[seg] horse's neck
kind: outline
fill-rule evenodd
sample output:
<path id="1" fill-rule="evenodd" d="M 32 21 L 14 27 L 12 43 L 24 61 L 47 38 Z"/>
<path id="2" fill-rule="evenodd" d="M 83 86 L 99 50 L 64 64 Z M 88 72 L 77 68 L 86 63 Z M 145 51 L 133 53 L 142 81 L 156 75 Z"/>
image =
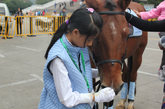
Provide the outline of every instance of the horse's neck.
<path id="1" fill-rule="evenodd" d="M 134 9 L 140 12 L 145 11 L 144 6 L 136 2 L 131 2 L 129 6 L 127 6 L 129 7 L 127 8 Z"/>

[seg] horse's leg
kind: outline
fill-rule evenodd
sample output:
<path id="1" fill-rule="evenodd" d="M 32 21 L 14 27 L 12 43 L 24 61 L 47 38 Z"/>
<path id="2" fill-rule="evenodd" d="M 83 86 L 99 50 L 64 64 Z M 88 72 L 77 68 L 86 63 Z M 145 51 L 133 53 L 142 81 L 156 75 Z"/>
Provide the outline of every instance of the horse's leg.
<path id="1" fill-rule="evenodd" d="M 134 109 L 134 105 L 135 95 L 135 88 L 136 88 L 135 84 L 137 77 L 137 71 L 139 68 L 141 64 L 142 60 L 142 55 L 145 47 L 141 46 L 143 47 L 139 47 L 139 48 L 135 53 L 133 57 L 132 70 L 131 74 L 130 75 L 129 91 L 128 96 L 128 109 Z"/>
<path id="2" fill-rule="evenodd" d="M 123 72 L 122 78 L 124 82 L 124 83 L 123 87 L 121 91 L 121 95 L 120 97 L 121 99 L 119 103 L 116 108 L 117 109 L 125 109 L 125 104 L 127 97 L 127 93 L 128 95 L 128 109 L 132 109 L 134 108 L 135 88 L 135 84 L 137 77 L 137 71 L 141 64 L 142 60 L 142 56 L 145 46 L 144 44 L 143 46 L 139 47 L 135 53 L 136 54 L 128 59 L 128 63 L 127 66 L 123 67 L 125 68 Z M 128 69 L 127 67 L 128 65 Z"/>
<path id="3" fill-rule="evenodd" d="M 123 82 L 124 82 L 123 86 L 121 90 L 120 99 L 121 99 L 118 104 L 117 103 L 116 109 L 125 109 L 125 103 L 127 98 L 128 90 L 128 79 L 127 78 L 128 76 L 127 71 L 128 71 L 125 61 L 124 64 L 123 70 L 122 73 L 123 71 L 122 78 Z"/>
<path id="4" fill-rule="evenodd" d="M 111 101 L 106 103 L 103 103 L 103 109 L 115 109 L 113 108 L 114 100 Z"/>
<path id="5" fill-rule="evenodd" d="M 133 103 L 134 105 L 135 86 L 135 83 L 137 75 L 137 70 L 139 67 L 141 63 L 141 58 L 137 56 L 139 54 L 134 53 L 137 55 L 130 57 L 128 60 L 128 67 L 126 71 L 123 75 L 123 78 L 124 84 L 122 89 L 120 98 L 122 99 L 120 101 L 116 108 L 117 109 L 125 109 L 125 104 L 127 97 L 128 94 L 128 109 L 133 109 L 134 107 Z M 136 58 L 138 57 L 138 59 Z"/>
<path id="6" fill-rule="evenodd" d="M 104 108 L 102 109 L 114 109 L 112 105 L 111 107 L 104 106 Z"/>

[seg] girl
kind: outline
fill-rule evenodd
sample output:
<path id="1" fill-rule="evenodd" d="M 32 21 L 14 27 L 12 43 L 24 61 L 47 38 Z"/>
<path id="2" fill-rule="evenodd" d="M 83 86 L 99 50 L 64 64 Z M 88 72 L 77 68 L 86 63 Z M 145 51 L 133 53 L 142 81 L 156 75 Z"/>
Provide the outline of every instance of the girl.
<path id="1" fill-rule="evenodd" d="M 159 20 L 165 20 L 165 0 L 161 2 L 157 7 L 153 9 L 148 12 L 139 12 L 135 10 L 133 11 L 135 11 L 137 15 L 141 17 L 141 19 L 145 20 L 153 18 L 157 18 Z M 162 72 L 163 68 L 164 65 L 165 67 L 165 59 L 164 61 L 165 57 L 165 51 L 163 50 L 162 60 L 158 73 Z M 160 38 L 163 36 L 165 36 L 165 32 L 160 32 L 159 34 Z"/>
<path id="2" fill-rule="evenodd" d="M 145 31 L 153 31 L 157 32 L 162 31 L 160 32 L 165 32 L 165 20 L 157 21 L 151 21 L 151 22 L 143 20 L 130 14 L 126 12 L 125 13 L 126 20 L 129 21 L 127 22 L 134 26 L 136 26 L 136 27 Z M 163 49 L 163 53 L 161 65 L 161 69 L 159 71 L 159 76 L 162 81 L 165 81 L 165 36 L 163 35 L 162 35 L 159 42 L 159 46 L 162 51 Z M 162 103 L 161 109 L 165 109 L 165 84 L 164 82 L 164 87 L 163 89 L 164 95 Z"/>
<path id="3" fill-rule="evenodd" d="M 43 74 L 44 83 L 44 87 L 41 96 L 40 100 L 39 109 L 91 109 L 90 103 L 95 102 L 108 102 L 114 99 L 115 94 L 113 89 L 109 88 L 105 88 L 96 93 L 93 93 L 92 78 L 90 62 L 88 52 L 86 46 L 91 46 L 92 42 L 100 32 L 103 24 L 101 17 L 91 8 L 85 9 L 87 8 L 82 8 L 75 11 L 67 22 L 62 24 L 55 34 L 50 43 L 46 52 L 45 57 L 47 59 Z"/>

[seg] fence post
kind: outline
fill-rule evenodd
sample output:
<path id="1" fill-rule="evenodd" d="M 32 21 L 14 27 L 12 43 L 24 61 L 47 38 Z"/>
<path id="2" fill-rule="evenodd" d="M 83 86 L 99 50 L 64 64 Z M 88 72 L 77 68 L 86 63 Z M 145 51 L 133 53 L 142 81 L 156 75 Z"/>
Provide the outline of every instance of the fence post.
<path id="1" fill-rule="evenodd" d="M 32 37 L 37 36 L 33 34 L 33 20 L 31 15 L 29 21 L 30 19 L 30 35 L 28 35 L 28 37 Z"/>
<path id="2" fill-rule="evenodd" d="M 9 35 L 8 30 L 9 32 L 8 23 L 8 18 L 9 17 L 5 16 L 5 38 L 8 38 Z"/>
<path id="3" fill-rule="evenodd" d="M 64 23 L 66 18 L 67 17 L 63 16 L 63 20 L 62 23 Z"/>
<path id="4" fill-rule="evenodd" d="M 56 28 L 56 22 L 55 24 L 56 20 L 56 17 L 53 17 L 53 31 L 55 34 Z"/>
<path id="5" fill-rule="evenodd" d="M 60 26 L 60 18 L 62 17 L 58 16 L 58 29 Z"/>

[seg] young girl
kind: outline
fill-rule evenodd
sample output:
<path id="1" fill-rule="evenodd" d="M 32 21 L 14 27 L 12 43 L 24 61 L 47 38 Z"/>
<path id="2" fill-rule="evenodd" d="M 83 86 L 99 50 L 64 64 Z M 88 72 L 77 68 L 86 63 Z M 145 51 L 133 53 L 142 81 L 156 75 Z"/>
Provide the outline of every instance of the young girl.
<path id="1" fill-rule="evenodd" d="M 165 0 L 164 1 L 160 3 L 157 7 L 157 8 L 150 10 L 152 11 L 146 12 L 140 12 L 140 13 L 136 11 L 135 11 L 137 15 L 141 17 L 142 19 L 136 18 L 138 17 L 133 16 L 126 12 L 125 11 L 125 16 L 127 21 L 134 26 L 136 26 L 136 27 L 145 31 L 149 31 L 162 32 L 158 35 L 160 36 L 160 40 L 158 44 L 159 44 L 160 49 L 163 50 L 162 60 L 161 63 L 160 68 L 158 72 L 160 80 L 164 81 L 164 87 L 163 89 L 164 95 L 162 103 L 161 109 L 165 109 Z M 150 21 L 143 21 L 150 18 L 158 18 L 159 21 L 154 21 L 148 22 Z M 142 20 L 143 18 L 145 20 Z"/>
<path id="2" fill-rule="evenodd" d="M 157 18 L 159 20 L 164 20 L 165 18 L 165 0 L 161 2 L 157 7 L 153 9 L 148 12 L 137 12 L 135 9 L 136 14 L 141 17 L 141 19 L 145 20 L 153 18 Z M 164 61 L 165 57 L 165 52 L 163 49 L 162 61 L 160 66 L 159 73 L 163 70 L 163 66 L 165 66 L 165 59 Z M 160 38 L 163 36 L 165 36 L 165 32 L 160 32 L 159 34 Z"/>
<path id="3" fill-rule="evenodd" d="M 92 78 L 91 67 L 88 52 L 86 46 L 91 46 L 92 42 L 100 32 L 103 24 L 101 17 L 91 8 L 85 9 L 87 8 L 82 8 L 75 11 L 67 22 L 62 24 L 55 34 L 50 43 L 46 52 L 45 57 L 47 59 L 43 74 L 44 83 L 44 87 L 41 96 L 40 100 L 39 109 L 91 109 L 90 103 L 95 102 L 108 102 L 114 99 L 115 94 L 113 89 L 109 88 L 105 88 L 96 93 L 93 93 Z"/>

